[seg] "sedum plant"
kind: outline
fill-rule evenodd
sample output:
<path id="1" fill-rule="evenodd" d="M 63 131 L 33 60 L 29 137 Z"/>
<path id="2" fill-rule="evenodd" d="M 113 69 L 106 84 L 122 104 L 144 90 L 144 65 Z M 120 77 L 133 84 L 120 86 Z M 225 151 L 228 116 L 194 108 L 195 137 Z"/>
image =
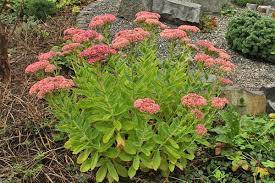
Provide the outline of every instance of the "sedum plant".
<path id="1" fill-rule="evenodd" d="M 142 27 L 131 30 L 123 30 L 119 32 L 112 38 L 109 31 L 111 24 L 116 18 L 112 15 L 102 15 L 94 17 L 89 25 L 102 33 L 91 30 L 84 30 L 73 28 L 68 29 L 64 32 L 66 44 L 56 50 L 38 55 L 38 61 L 26 67 L 26 73 L 42 73 L 50 76 L 39 81 L 31 87 L 30 93 L 46 100 L 51 108 L 54 115 L 59 121 L 57 128 L 68 135 L 68 139 L 64 146 L 78 156 L 77 161 L 83 173 L 92 170 L 96 171 L 96 182 L 102 182 L 105 178 L 110 182 L 119 181 L 119 177 L 134 177 L 138 171 L 160 170 L 163 176 L 167 176 L 177 168 L 184 170 L 189 160 L 194 159 L 198 145 L 210 146 L 205 137 L 211 126 L 217 112 L 225 107 L 230 102 L 225 98 L 219 97 L 221 85 L 233 83 L 225 77 L 234 69 L 235 65 L 230 62 L 230 56 L 223 50 L 214 47 L 212 43 L 205 41 L 200 41 L 194 44 L 188 36 L 199 31 L 198 27 L 183 25 L 175 29 L 170 29 L 159 21 L 160 16 L 156 13 L 144 12 L 138 12 L 135 22 Z M 160 38 L 166 40 L 167 46 L 167 55 L 160 55 L 157 43 Z M 73 73 L 69 78 L 60 75 L 64 66 Z M 216 75 L 218 79 L 211 83 L 207 81 L 210 75 Z"/>

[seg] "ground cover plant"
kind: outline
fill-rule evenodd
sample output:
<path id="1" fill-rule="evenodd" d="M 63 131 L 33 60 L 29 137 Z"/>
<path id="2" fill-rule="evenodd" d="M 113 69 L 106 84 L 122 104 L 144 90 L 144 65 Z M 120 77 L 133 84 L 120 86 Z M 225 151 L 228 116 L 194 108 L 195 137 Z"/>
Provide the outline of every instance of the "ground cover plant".
<path id="1" fill-rule="evenodd" d="M 271 51 L 274 51 L 275 39 L 275 22 L 269 17 L 262 16 L 252 11 L 248 11 L 243 13 L 238 17 L 234 18 L 228 25 L 228 30 L 226 34 L 226 38 L 228 42 L 232 49 L 241 53 L 246 56 L 254 58 L 260 58 L 264 61 L 268 61 L 274 63 L 275 58 Z"/>
<path id="2" fill-rule="evenodd" d="M 78 155 L 77 161 L 80 165 L 80 170 L 84 172 L 95 169 L 97 182 L 102 182 L 106 177 L 110 182 L 118 181 L 120 176 L 133 178 L 138 170 L 160 170 L 165 177 L 176 168 L 184 169 L 188 161 L 194 159 L 198 145 L 211 146 L 204 138 L 211 127 L 217 112 L 223 109 L 230 102 L 225 98 L 219 97 L 222 84 L 232 84 L 226 77 L 236 66 L 229 61 L 230 57 L 224 50 L 216 48 L 210 42 L 202 41 L 193 44 L 189 38 L 194 33 L 200 31 L 197 27 L 185 25 L 172 29 L 161 23 L 158 14 L 147 12 L 141 12 L 136 15 L 136 23 L 141 27 L 130 30 L 124 30 L 117 33 L 113 39 L 109 34 L 109 28 L 116 17 L 108 14 L 94 17 L 89 26 L 92 30 L 84 30 L 73 28 L 68 29 L 64 32 L 66 43 L 61 47 L 56 47 L 49 52 L 40 54 L 37 61 L 26 68 L 25 72 L 29 74 L 34 73 L 39 78 L 43 78 L 31 87 L 30 94 L 47 100 L 55 116 L 59 121 L 58 130 L 67 134 L 69 138 L 65 144 L 66 148 Z M 157 46 L 158 37 L 167 41 L 167 55 L 159 56 Z M 219 79 L 213 83 L 207 83 L 209 74 L 216 74 Z M 73 73 L 70 79 L 66 73 Z M 59 74 L 65 73 L 65 77 Z"/>
<path id="3" fill-rule="evenodd" d="M 247 3 L 255 4 L 259 4 L 259 5 L 263 3 L 263 0 L 233 0 L 231 1 L 239 6 L 244 7 L 245 7 Z"/>

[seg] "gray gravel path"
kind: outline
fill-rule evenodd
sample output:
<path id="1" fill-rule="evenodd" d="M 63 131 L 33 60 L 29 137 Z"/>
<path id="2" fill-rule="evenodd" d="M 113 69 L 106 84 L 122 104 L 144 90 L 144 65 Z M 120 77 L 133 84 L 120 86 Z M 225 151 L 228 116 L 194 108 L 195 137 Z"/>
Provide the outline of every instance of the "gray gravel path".
<path id="1" fill-rule="evenodd" d="M 230 50 L 227 44 L 225 37 L 225 33 L 227 29 L 227 25 L 232 17 L 222 17 L 218 16 L 218 28 L 210 33 L 199 33 L 194 36 L 193 40 L 208 40 L 214 43 L 218 47 L 224 49 L 228 51 L 232 58 L 232 62 L 233 62 L 239 66 L 237 68 L 231 77 L 235 82 L 239 86 L 250 89 L 257 89 L 261 87 L 275 82 L 275 65 L 270 64 L 253 60 L 246 58 L 239 54 L 235 52 Z M 82 28 L 86 28 L 92 17 L 96 15 L 107 13 L 117 14 L 119 5 L 119 0 L 102 0 L 92 3 L 83 9 L 80 13 L 77 18 L 77 26 Z M 112 30 L 112 34 L 120 30 L 132 28 L 135 27 L 133 23 L 123 19 L 119 18 L 113 25 Z M 161 44 L 160 47 L 164 47 Z"/>

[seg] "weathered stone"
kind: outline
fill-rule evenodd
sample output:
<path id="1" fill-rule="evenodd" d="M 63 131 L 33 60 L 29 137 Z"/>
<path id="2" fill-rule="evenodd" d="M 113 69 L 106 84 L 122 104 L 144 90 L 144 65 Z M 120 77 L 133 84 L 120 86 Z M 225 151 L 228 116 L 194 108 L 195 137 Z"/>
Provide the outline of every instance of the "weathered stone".
<path id="1" fill-rule="evenodd" d="M 153 0 L 153 4 L 152 8 L 153 12 L 156 12 L 162 15 L 167 15 L 171 18 L 176 19 L 178 19 L 182 21 L 186 21 L 195 23 L 199 23 L 201 12 L 201 5 L 195 3 L 183 1 L 184 0 Z"/>
<path id="2" fill-rule="evenodd" d="M 238 110 L 241 114 L 254 115 L 262 114 L 266 112 L 266 105 L 267 103 L 265 94 L 261 91 L 248 91 L 248 90 L 232 86 L 228 86 L 223 89 L 223 94 L 231 103 L 232 104 L 236 106 Z"/>
<path id="3" fill-rule="evenodd" d="M 255 10 L 256 12 L 258 5 L 256 4 L 247 3 L 246 5 L 247 9 L 251 10 Z"/>
<path id="4" fill-rule="evenodd" d="M 275 8 L 271 7 L 268 7 L 266 10 L 266 14 L 269 16 L 273 16 L 271 15 L 275 12 Z"/>
<path id="5" fill-rule="evenodd" d="M 261 92 L 262 90 L 265 94 L 267 99 L 267 112 L 275 112 L 275 82 L 274 84 L 265 86 L 261 88 Z"/>
<path id="6" fill-rule="evenodd" d="M 272 7 L 270 6 L 258 6 L 257 10 L 260 12 L 265 13 L 266 13 L 267 8 Z"/>
<path id="7" fill-rule="evenodd" d="M 150 11 L 152 10 L 153 0 L 121 0 L 120 6 L 119 9 L 118 16 L 122 17 L 128 20 L 133 20 L 135 18 L 135 14 L 139 12 L 140 11 L 147 10 L 145 11 Z"/>

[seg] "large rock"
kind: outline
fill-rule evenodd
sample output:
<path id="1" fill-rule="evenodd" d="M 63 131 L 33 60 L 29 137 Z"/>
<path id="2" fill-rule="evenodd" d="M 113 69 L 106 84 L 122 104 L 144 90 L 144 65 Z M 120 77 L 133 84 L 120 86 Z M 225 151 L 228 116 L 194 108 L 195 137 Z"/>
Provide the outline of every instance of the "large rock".
<path id="1" fill-rule="evenodd" d="M 275 7 L 275 0 L 264 0 L 264 3 L 262 4 L 266 5 L 270 5 L 274 7 Z"/>
<path id="2" fill-rule="evenodd" d="M 200 19 L 201 11 L 201 5 L 199 4 L 194 3 L 181 0 L 153 0 L 153 4 L 152 9 L 153 12 L 156 12 L 162 15 L 166 15 L 167 18 L 167 14 L 170 18 L 174 19 L 178 19 L 182 21 L 186 21 L 195 23 L 199 23 Z"/>
<path id="3" fill-rule="evenodd" d="M 264 92 L 260 91 L 248 91 L 248 90 L 237 87 L 232 86 L 228 86 L 223 89 L 223 94 L 231 103 L 232 104 L 237 107 L 238 111 L 242 114 L 253 115 L 257 115 L 262 114 L 266 112 L 266 107 L 267 101 Z"/>
<path id="4" fill-rule="evenodd" d="M 135 14 L 139 12 L 139 11 L 143 11 L 143 10 L 147 11 L 151 11 L 152 10 L 153 0 L 121 0 L 119 9 L 118 14 L 118 16 L 122 17 L 128 20 L 133 20 L 135 18 Z"/>

